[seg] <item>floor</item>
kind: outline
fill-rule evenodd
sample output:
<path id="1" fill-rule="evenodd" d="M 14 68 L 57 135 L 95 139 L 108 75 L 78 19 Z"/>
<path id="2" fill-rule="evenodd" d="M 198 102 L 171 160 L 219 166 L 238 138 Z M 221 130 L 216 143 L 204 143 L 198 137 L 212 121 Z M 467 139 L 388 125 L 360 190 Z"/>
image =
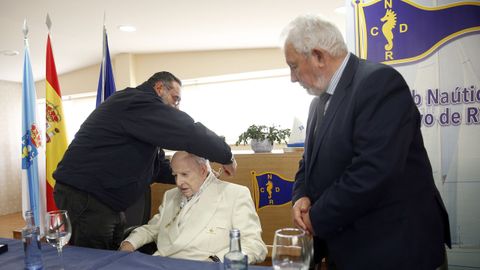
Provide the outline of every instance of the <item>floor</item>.
<path id="1" fill-rule="evenodd" d="M 25 222 L 20 212 L 17 213 L 9 214 L 0 216 L 0 238 L 14 238 L 13 235 L 13 230 L 18 230 L 24 227 L 25 226 Z"/>

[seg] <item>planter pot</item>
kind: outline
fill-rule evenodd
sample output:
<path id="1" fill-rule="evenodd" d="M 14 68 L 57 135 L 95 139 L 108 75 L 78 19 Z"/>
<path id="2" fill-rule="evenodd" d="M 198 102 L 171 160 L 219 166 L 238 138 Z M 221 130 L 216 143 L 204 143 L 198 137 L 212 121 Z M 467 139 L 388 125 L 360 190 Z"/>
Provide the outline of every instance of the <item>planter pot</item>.
<path id="1" fill-rule="evenodd" d="M 273 143 L 272 143 L 267 139 L 261 141 L 255 140 L 257 139 L 252 139 L 251 142 L 251 146 L 252 150 L 256 153 L 262 153 L 271 152 L 273 148 Z"/>

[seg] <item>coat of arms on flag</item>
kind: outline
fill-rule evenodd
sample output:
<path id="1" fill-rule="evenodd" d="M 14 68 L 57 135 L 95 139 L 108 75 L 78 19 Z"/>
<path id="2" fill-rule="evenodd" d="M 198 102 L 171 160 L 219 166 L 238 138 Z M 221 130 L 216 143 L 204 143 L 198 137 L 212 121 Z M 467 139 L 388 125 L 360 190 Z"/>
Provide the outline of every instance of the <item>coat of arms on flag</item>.
<path id="1" fill-rule="evenodd" d="M 260 174 L 256 174 L 256 172 L 252 170 L 252 182 L 254 189 L 254 198 L 255 204 L 257 211 L 263 207 L 270 206 L 278 206 L 286 204 L 291 202 L 292 196 L 292 192 L 294 180 L 286 178 L 278 174 L 271 172 L 267 172 Z"/>

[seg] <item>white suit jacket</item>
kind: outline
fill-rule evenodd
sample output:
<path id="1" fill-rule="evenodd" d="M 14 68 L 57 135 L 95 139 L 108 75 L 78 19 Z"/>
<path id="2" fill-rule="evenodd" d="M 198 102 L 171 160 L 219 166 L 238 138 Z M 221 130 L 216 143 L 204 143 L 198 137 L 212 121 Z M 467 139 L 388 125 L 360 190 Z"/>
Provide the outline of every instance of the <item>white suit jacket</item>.
<path id="1" fill-rule="evenodd" d="M 183 212 L 179 213 L 182 194 L 178 188 L 171 189 L 165 192 L 159 211 L 147 224 L 135 229 L 125 241 L 129 241 L 136 249 L 148 243 L 156 241 L 158 250 L 154 255 L 195 260 L 210 260 L 208 256 L 215 255 L 223 261 L 223 257 L 229 250 L 229 231 L 233 228 L 239 229 L 241 234 L 241 247 L 243 252 L 247 254 L 249 263 L 263 262 L 267 253 L 267 249 L 261 237 L 262 231 L 259 218 L 255 210 L 249 190 L 244 186 L 225 182 L 218 179 L 210 172 L 210 183 L 201 194 L 198 201 L 192 205 L 189 213 L 185 217 L 180 228 L 178 224 L 179 220 L 178 216 L 182 216 Z M 183 207 L 182 211 L 188 207 Z"/>

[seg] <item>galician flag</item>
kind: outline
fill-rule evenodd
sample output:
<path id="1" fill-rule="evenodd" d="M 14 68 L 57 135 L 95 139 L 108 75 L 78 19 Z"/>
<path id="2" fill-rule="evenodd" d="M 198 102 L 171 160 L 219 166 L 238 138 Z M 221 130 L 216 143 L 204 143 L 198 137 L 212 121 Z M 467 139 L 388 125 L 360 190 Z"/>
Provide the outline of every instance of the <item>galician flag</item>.
<path id="1" fill-rule="evenodd" d="M 96 108 L 111 95 L 116 91 L 115 83 L 112 68 L 109 50 L 107 33 L 105 24 L 104 23 L 103 32 L 103 54 L 98 85 L 96 104 Z"/>
<path id="2" fill-rule="evenodd" d="M 22 145 L 21 149 L 22 163 L 22 187 L 25 204 L 24 210 L 31 210 L 34 215 L 36 225 L 41 223 L 40 215 L 42 207 L 40 195 L 40 189 L 38 163 L 39 148 L 41 145 L 41 133 L 38 127 L 36 119 L 36 91 L 30 62 L 28 40 L 27 36 L 28 30 L 25 20 L 23 29 L 24 33 L 24 62 L 23 71 L 22 94 Z"/>
<path id="3" fill-rule="evenodd" d="M 46 193 L 47 211 L 57 210 L 53 197 L 53 189 L 55 185 L 55 181 L 52 176 L 53 173 L 57 167 L 57 165 L 62 158 L 67 148 L 67 138 L 65 125 L 65 121 L 62 104 L 61 94 L 50 39 L 50 30 L 47 38 L 46 61 L 46 177 L 47 181 L 46 186 Z M 47 24 L 49 31 L 51 23 L 47 14 Z"/>

